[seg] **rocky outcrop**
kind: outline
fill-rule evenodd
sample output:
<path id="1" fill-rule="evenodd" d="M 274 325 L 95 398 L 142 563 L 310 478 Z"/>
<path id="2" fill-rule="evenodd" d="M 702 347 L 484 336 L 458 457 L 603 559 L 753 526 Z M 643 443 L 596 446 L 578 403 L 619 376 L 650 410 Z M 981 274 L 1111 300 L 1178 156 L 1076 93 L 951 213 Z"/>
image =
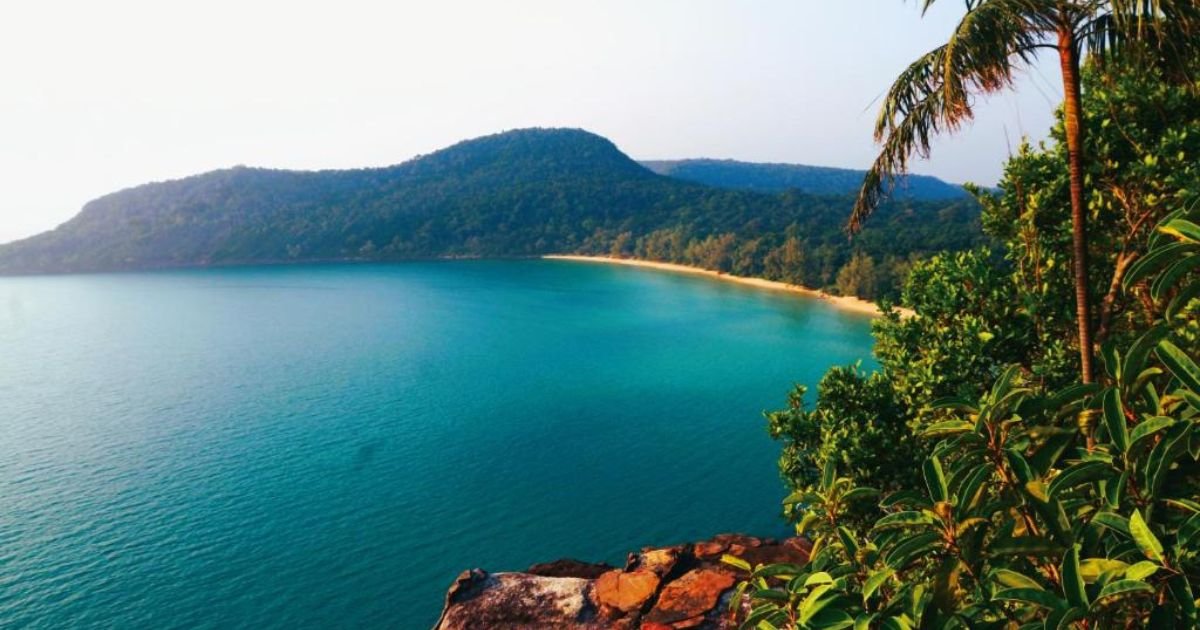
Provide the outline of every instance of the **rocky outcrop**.
<path id="1" fill-rule="evenodd" d="M 534 566 L 524 573 L 488 573 L 479 569 L 463 572 L 450 588 L 436 630 L 515 629 L 557 628 L 586 630 L 614 629 L 671 630 L 687 628 L 718 629 L 738 627 L 729 612 L 729 599 L 735 584 L 746 575 L 719 561 L 723 554 L 735 555 L 754 565 L 784 562 L 807 563 L 810 544 L 800 537 L 778 540 L 728 534 L 707 541 L 662 548 L 645 548 L 629 555 L 623 568 L 566 559 Z"/>

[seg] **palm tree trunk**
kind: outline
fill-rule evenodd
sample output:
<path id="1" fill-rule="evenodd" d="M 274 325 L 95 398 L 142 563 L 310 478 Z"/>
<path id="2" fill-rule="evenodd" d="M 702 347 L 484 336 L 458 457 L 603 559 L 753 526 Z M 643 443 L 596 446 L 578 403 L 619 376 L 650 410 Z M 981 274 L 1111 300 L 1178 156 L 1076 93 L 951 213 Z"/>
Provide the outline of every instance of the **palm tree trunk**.
<path id="1" fill-rule="evenodd" d="M 1081 107 L 1081 84 L 1079 72 L 1079 52 L 1073 31 L 1068 25 L 1059 30 L 1058 47 L 1064 90 L 1064 124 L 1067 143 L 1072 217 L 1073 263 L 1081 379 L 1084 384 L 1093 382 L 1093 354 L 1087 268 L 1087 215 L 1084 201 L 1082 159 L 1083 133 Z"/>

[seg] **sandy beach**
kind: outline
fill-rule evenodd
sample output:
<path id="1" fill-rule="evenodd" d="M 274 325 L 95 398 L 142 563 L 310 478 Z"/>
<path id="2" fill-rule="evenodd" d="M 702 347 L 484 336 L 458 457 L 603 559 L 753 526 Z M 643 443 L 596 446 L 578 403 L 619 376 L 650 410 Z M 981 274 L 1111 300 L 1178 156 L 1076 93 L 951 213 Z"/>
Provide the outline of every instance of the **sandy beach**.
<path id="1" fill-rule="evenodd" d="M 838 308 L 877 317 L 881 314 L 878 308 L 874 303 L 851 296 L 834 296 L 825 292 L 787 283 L 759 278 L 740 276 L 679 264 L 633 259 L 598 256 L 572 255 L 545 255 L 544 259 L 623 265 L 704 276 L 720 280 L 738 283 L 764 289 L 793 293 L 823 300 Z M 907 317 L 913 314 L 910 309 L 898 308 L 903 316 Z"/>

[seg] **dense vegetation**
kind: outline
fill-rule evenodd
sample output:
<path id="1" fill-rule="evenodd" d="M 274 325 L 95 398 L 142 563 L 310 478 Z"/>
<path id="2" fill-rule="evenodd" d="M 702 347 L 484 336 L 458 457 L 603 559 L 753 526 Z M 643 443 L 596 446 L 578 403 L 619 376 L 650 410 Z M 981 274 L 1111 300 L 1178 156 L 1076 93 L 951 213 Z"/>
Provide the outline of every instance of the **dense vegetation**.
<path id="1" fill-rule="evenodd" d="M 749 190 L 764 192 L 781 192 L 793 190 L 811 194 L 830 195 L 844 195 L 856 193 L 866 172 L 860 170 L 781 163 L 753 163 L 730 160 L 698 159 L 641 161 L 643 165 L 659 174 L 721 188 Z M 896 198 L 919 200 L 943 200 L 962 199 L 967 195 L 962 187 L 947 183 L 935 177 L 916 175 L 908 175 L 901 178 L 894 192 Z"/>
<path id="2" fill-rule="evenodd" d="M 579 130 L 523 130 L 476 139 L 390 168 L 319 172 L 288 172 L 240 167 L 121 191 L 90 202 L 78 216 L 51 232 L 0 247 L 0 273 L 108 270 L 194 265 L 333 260 L 392 260 L 445 257 L 511 257 L 573 252 L 640 257 L 686 263 L 738 274 L 766 276 L 820 287 L 840 285 L 847 291 L 871 299 L 893 288 L 911 260 L 934 250 L 967 248 L 981 239 L 975 202 L 898 202 L 881 211 L 878 222 L 851 246 L 841 227 L 851 198 L 814 196 L 791 192 L 775 195 L 717 189 L 656 175 L 625 156 L 603 138 Z"/>
<path id="3" fill-rule="evenodd" d="M 874 324 L 879 369 L 867 374 L 857 366 L 834 368 L 823 378 L 810 408 L 802 386 L 791 393 L 789 408 L 767 415 L 770 433 L 785 444 L 779 467 L 792 491 L 784 510 L 815 543 L 810 564 L 751 567 L 733 557 L 728 561 L 753 573 L 743 587 L 755 604 L 745 627 L 830 628 L 1196 628 L 1200 589 L 1200 254 L 1200 86 L 1151 65 L 1115 60 L 1084 69 L 1081 114 L 1088 225 L 1086 282 L 1101 365 L 1095 383 L 1081 383 L 1072 256 L 1075 227 L 1066 125 L 1060 120 L 1048 144 L 1024 147 L 1008 161 L 999 194 L 984 194 L 983 226 L 997 247 L 937 255 L 915 265 L 904 284 L 902 302 L 916 312 L 910 319 L 891 313 Z"/>

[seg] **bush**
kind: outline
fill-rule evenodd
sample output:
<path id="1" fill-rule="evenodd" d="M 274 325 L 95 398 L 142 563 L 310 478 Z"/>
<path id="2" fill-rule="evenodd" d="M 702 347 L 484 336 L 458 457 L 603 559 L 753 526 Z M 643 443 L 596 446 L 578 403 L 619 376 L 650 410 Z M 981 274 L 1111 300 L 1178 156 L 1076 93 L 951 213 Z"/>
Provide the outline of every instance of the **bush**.
<path id="1" fill-rule="evenodd" d="M 1149 283 L 1152 310 L 1162 315 L 1121 348 L 1112 343 L 1103 349 L 1106 374 L 1101 384 L 1047 390 L 1027 368 L 1010 365 L 978 398 L 950 397 L 932 405 L 948 415 L 919 434 L 933 446 L 922 468 L 923 489 L 893 492 L 878 503 L 887 513 L 874 521 L 866 535 L 857 533 L 858 503 L 879 493 L 858 483 L 829 456 L 814 490 L 791 497 L 814 544 L 809 564 L 752 567 L 733 557 L 726 561 L 752 573 L 733 602 L 748 594 L 753 606 L 742 627 L 837 628 L 1030 628 L 1196 627 L 1200 566 L 1200 368 L 1196 363 L 1200 256 L 1200 216 L 1189 219 L 1170 217 L 1160 223 L 1149 252 L 1130 268 L 1123 281 L 1127 290 Z"/>

